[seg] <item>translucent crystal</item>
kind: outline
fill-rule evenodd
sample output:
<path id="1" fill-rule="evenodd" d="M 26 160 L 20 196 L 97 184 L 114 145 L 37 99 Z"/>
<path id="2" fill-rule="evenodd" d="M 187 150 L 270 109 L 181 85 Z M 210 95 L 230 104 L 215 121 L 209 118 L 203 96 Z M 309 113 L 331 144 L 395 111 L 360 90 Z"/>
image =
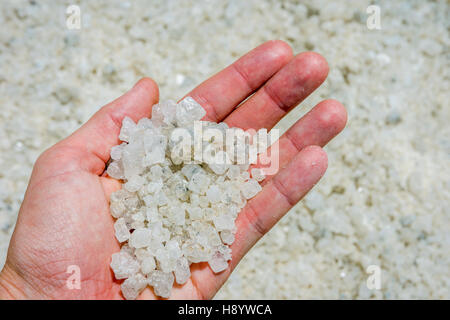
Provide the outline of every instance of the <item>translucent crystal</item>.
<path id="1" fill-rule="evenodd" d="M 190 180 L 188 184 L 188 188 L 192 191 L 199 194 L 204 194 L 208 188 L 210 183 L 210 178 L 205 174 L 201 172 L 198 172 L 193 175 Z"/>
<path id="2" fill-rule="evenodd" d="M 123 166 L 121 162 L 113 161 L 108 166 L 107 170 L 107 174 L 111 177 L 117 179 L 123 179 L 125 178 Z"/>
<path id="3" fill-rule="evenodd" d="M 224 214 L 222 215 L 218 215 L 213 218 L 215 228 L 220 231 L 225 230 L 232 230 L 234 227 L 235 226 L 234 221 L 235 220 L 233 216 L 228 214 Z"/>
<path id="4" fill-rule="evenodd" d="M 208 262 L 211 268 L 214 273 L 218 273 L 224 271 L 227 267 L 228 269 L 228 263 L 224 256 L 221 252 L 217 251 L 216 251 Z"/>
<path id="5" fill-rule="evenodd" d="M 133 300 L 137 298 L 142 290 L 147 286 L 147 280 L 145 276 L 139 273 L 131 276 L 127 279 L 121 284 L 121 290 L 123 295 L 125 299 L 129 300 Z"/>
<path id="6" fill-rule="evenodd" d="M 122 250 L 121 251 L 112 255 L 112 260 L 110 265 L 115 275 L 115 279 L 123 279 L 135 274 L 139 271 L 140 267 L 138 262 L 128 253 Z"/>
<path id="7" fill-rule="evenodd" d="M 262 188 L 256 180 L 250 179 L 249 180 L 245 182 L 242 186 L 241 190 L 244 197 L 247 199 L 253 198 L 258 192 L 262 190 Z"/>
<path id="8" fill-rule="evenodd" d="M 215 203 L 220 201 L 221 199 L 221 194 L 222 194 L 220 189 L 217 185 L 213 185 L 211 186 L 210 186 L 206 193 L 206 195 L 208 199 L 211 203 Z"/>
<path id="9" fill-rule="evenodd" d="M 130 234 L 129 230 L 127 226 L 124 218 L 120 218 L 114 223 L 115 235 L 116 237 L 119 242 L 123 242 L 129 239 L 130 235 Z"/>
<path id="10" fill-rule="evenodd" d="M 122 126 L 120 131 L 119 138 L 122 141 L 130 142 L 132 136 L 136 131 L 137 127 L 135 122 L 130 118 L 129 117 L 125 117 L 122 122 Z"/>
<path id="11" fill-rule="evenodd" d="M 129 241 L 130 246 L 136 248 L 140 248 L 148 246 L 150 244 L 151 236 L 151 231 L 145 228 L 141 228 L 139 229 L 134 230 L 130 237 L 130 243 Z"/>
<path id="12" fill-rule="evenodd" d="M 152 119 L 156 125 L 170 125 L 175 123 L 176 117 L 176 109 L 177 105 L 174 101 L 168 100 L 170 101 L 161 102 L 157 104 L 155 104 L 152 108 Z"/>
<path id="13" fill-rule="evenodd" d="M 149 257 L 144 258 L 141 263 L 141 270 L 144 274 L 148 274 L 155 270 L 156 266 L 155 260 L 153 256 L 149 256 Z"/>
<path id="14" fill-rule="evenodd" d="M 131 191 L 129 192 L 134 192 L 138 190 L 142 187 L 145 182 L 145 179 L 142 177 L 138 175 L 132 175 L 127 181 L 124 186 L 126 190 Z"/>
<path id="15" fill-rule="evenodd" d="M 185 126 L 197 120 L 201 119 L 205 116 L 206 112 L 201 105 L 197 103 L 194 99 L 190 97 L 186 97 L 176 105 L 176 120 L 178 126 Z"/>
<path id="16" fill-rule="evenodd" d="M 171 289 L 173 285 L 174 279 L 174 277 L 172 273 L 166 273 L 162 271 L 156 270 L 152 272 L 151 273 L 148 278 L 148 282 L 154 289 L 155 294 L 159 296 L 164 298 L 168 298 L 170 295 Z"/>
<path id="17" fill-rule="evenodd" d="M 111 215 L 115 218 L 119 218 L 125 213 L 126 209 L 126 207 L 124 203 L 122 202 L 112 202 L 110 205 L 110 209 Z"/>
<path id="18" fill-rule="evenodd" d="M 259 168 L 252 168 L 251 171 L 251 175 L 253 179 L 259 182 L 265 179 L 265 177 L 263 169 Z"/>
<path id="19" fill-rule="evenodd" d="M 181 285 L 185 283 L 189 278 L 191 273 L 190 272 L 189 263 L 187 259 L 183 257 L 182 257 L 177 260 L 174 272 L 176 280 L 177 283 Z"/>
<path id="20" fill-rule="evenodd" d="M 111 149 L 110 156 L 111 154 L 111 159 L 116 160 L 118 160 L 117 161 L 121 159 L 122 151 L 124 147 L 124 145 L 116 145 L 118 146 L 113 146 Z"/>
<path id="21" fill-rule="evenodd" d="M 234 179 L 238 177 L 240 175 L 241 171 L 239 166 L 235 165 L 231 165 L 228 170 L 227 173 L 227 177 L 230 179 Z"/>
<path id="22" fill-rule="evenodd" d="M 224 230 L 220 232 L 220 235 L 223 243 L 229 245 L 230 245 L 234 242 L 235 238 L 234 233 L 230 230 Z"/>

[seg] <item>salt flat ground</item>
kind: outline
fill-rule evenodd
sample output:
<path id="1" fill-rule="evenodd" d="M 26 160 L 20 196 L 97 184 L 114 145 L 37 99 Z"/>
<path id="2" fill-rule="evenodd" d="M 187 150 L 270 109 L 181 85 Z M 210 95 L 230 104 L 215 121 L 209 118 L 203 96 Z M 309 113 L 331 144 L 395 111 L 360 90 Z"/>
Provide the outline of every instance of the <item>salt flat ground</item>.
<path id="1" fill-rule="evenodd" d="M 314 190 L 300 203 L 252 250 L 216 297 L 225 298 L 450 298 L 450 183 L 449 30 L 450 5 L 448 1 L 407 0 L 403 1 L 374 1 L 380 10 L 381 29 L 369 29 L 367 25 L 369 1 L 219 1 L 75 1 L 81 8 L 81 30 L 67 30 L 65 11 L 72 1 L 29 0 L 2 0 L 0 6 L 0 263 L 4 261 L 9 239 L 34 161 L 43 150 L 76 129 L 101 106 L 127 90 L 142 76 L 152 76 L 160 85 L 162 99 L 178 99 L 197 84 L 258 44 L 271 39 L 286 40 L 297 51 L 314 50 L 325 56 L 330 65 L 330 74 L 325 84 L 277 126 L 283 131 L 320 100 L 328 97 L 340 100 L 348 108 L 349 120 L 346 130 L 326 148 L 329 155 L 329 171 Z M 366 286 L 367 268 L 372 265 L 381 268 L 381 290 L 371 290 Z"/>

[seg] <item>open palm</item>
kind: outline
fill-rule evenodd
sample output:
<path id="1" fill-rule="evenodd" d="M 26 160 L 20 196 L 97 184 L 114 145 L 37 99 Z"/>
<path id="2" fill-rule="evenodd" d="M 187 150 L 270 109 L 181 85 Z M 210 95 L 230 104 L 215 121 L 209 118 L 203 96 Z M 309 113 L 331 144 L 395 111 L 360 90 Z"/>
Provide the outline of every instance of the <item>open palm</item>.
<path id="1" fill-rule="evenodd" d="M 36 162 L 19 214 L 15 230 L 11 241 L 5 266 L 0 275 L 0 298 L 109 299 L 121 299 L 120 282 L 116 280 L 109 266 L 112 254 L 120 248 L 114 236 L 113 220 L 109 211 L 109 195 L 121 187 L 119 182 L 106 176 L 104 172 L 111 147 L 117 144 L 122 119 L 126 116 L 136 120 L 151 114 L 152 105 L 158 101 L 158 88 L 154 81 L 144 77 L 127 93 L 98 111 L 89 121 L 73 134 L 44 152 Z M 238 216 L 236 239 L 232 246 L 232 259 L 227 270 L 219 274 L 213 274 L 207 263 L 191 264 L 191 277 L 186 284 L 173 287 L 171 299 L 191 299 L 212 298 L 244 255 L 282 216 L 306 194 L 323 175 L 327 166 L 327 156 L 321 148 L 344 128 L 346 121 L 346 111 L 341 104 L 333 100 L 327 100 L 320 103 L 288 130 L 279 140 L 280 160 L 280 171 L 264 181 L 262 191 L 248 203 Z M 291 48 L 283 41 L 269 41 L 256 48 L 188 93 L 207 110 L 204 120 L 225 122 L 230 126 L 248 129 L 272 128 L 283 116 L 315 90 L 326 78 L 328 71 L 327 63 L 320 55 L 308 52 L 293 56 Z M 68 266 L 78 266 L 81 277 L 80 289 L 67 287 Z M 146 299 L 157 298 L 148 286 L 139 297 Z"/>

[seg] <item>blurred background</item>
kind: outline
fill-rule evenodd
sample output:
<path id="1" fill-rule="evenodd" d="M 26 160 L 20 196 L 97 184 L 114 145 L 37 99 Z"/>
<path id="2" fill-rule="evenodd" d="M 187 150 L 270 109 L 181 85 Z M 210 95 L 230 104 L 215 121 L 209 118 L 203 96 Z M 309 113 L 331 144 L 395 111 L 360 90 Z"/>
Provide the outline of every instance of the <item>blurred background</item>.
<path id="1" fill-rule="evenodd" d="M 330 76 L 319 89 L 276 126 L 283 131 L 323 98 L 339 99 L 348 109 L 349 121 L 343 133 L 326 147 L 329 157 L 329 168 L 325 176 L 308 196 L 287 214 L 273 230 L 260 241 L 244 259 L 215 298 L 250 299 L 450 298 L 450 124 L 449 87 L 450 55 L 449 50 L 450 2 L 445 0 L 362 1 L 292 0 L 130 1 L 106 0 L 60 1 L 50 0 L 0 0 L 0 267 L 4 262 L 10 237 L 34 161 L 42 151 L 75 130 L 100 107 L 128 90 L 142 76 L 152 77 L 160 86 L 161 99 L 179 99 L 196 85 L 265 40 L 283 39 L 297 52 L 313 50 L 323 55 L 330 64 Z M 382 287 L 367 286 L 367 280 L 379 273 Z M 65 12 L 70 5 L 78 5 L 81 25 L 76 25 L 77 10 Z"/>

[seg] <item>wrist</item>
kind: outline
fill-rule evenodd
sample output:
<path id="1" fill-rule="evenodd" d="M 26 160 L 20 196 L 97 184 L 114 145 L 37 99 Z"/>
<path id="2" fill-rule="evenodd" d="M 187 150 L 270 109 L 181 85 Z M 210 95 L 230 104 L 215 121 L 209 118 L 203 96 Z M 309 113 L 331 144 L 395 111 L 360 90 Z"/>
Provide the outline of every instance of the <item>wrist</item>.
<path id="1" fill-rule="evenodd" d="M 0 300 L 28 299 L 25 293 L 25 287 L 24 283 L 18 275 L 6 264 L 3 269 L 0 273 Z"/>

